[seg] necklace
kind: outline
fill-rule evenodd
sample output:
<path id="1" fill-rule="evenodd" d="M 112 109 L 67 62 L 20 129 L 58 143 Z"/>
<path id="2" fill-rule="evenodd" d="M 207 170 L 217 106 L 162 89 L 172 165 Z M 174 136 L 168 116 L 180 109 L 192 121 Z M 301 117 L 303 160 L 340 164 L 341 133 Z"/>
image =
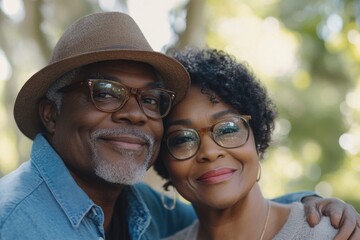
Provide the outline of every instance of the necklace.
<path id="1" fill-rule="evenodd" d="M 262 233 L 260 237 L 260 240 L 263 240 L 264 235 L 266 231 L 269 218 L 270 214 L 271 206 L 271 202 L 269 201 L 267 201 L 267 208 L 268 208 L 267 210 L 267 214 L 266 219 Z"/>

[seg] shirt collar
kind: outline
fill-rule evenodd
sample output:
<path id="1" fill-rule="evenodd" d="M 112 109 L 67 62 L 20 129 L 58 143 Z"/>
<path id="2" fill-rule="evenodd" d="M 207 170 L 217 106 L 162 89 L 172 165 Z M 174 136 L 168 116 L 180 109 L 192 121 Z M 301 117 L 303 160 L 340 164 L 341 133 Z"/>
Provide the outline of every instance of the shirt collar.
<path id="1" fill-rule="evenodd" d="M 34 139 L 31 155 L 31 161 L 36 167 L 56 200 L 59 204 L 73 226 L 78 227 L 85 216 L 95 204 L 77 184 L 70 174 L 63 161 L 48 142 L 43 135 L 39 134 Z"/>
<path id="2" fill-rule="evenodd" d="M 129 186 L 128 191 L 127 199 L 130 204 L 129 205 L 129 226 L 131 226 L 132 230 L 130 233 L 132 239 L 140 239 L 143 235 L 148 227 L 149 227 L 151 220 L 151 216 L 150 212 L 142 198 L 136 187 L 130 187 Z"/>

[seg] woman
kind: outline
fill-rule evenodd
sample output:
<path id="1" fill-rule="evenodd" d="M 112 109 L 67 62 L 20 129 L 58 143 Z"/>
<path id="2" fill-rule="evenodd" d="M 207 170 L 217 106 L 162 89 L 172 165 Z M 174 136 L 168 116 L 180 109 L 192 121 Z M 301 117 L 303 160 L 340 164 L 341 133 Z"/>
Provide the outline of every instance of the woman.
<path id="1" fill-rule="evenodd" d="M 189 227 L 167 239 L 261 239 L 317 239 L 333 239 L 337 232 L 331 225 L 328 218 L 323 217 L 320 223 L 314 228 L 310 228 L 305 219 L 303 205 L 299 203 L 284 205 L 269 201 L 263 197 L 258 182 L 261 175 L 260 161 L 269 145 L 274 123 L 275 114 L 274 107 L 265 90 L 243 64 L 238 63 L 230 56 L 223 52 L 214 50 L 197 50 L 193 49 L 174 55 L 189 71 L 192 81 L 192 85 L 188 94 L 182 102 L 175 106 L 164 122 L 165 130 L 163 149 L 160 158 L 156 163 L 155 168 L 161 176 L 168 180 L 166 188 L 172 184 L 184 198 L 191 202 L 195 209 L 199 220 Z"/>

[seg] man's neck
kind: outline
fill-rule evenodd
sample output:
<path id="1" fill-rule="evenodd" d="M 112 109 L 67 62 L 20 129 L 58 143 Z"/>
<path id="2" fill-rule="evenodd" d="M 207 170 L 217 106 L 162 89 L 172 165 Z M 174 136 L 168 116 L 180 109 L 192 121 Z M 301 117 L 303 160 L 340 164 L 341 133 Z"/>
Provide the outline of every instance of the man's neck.
<path id="1" fill-rule="evenodd" d="M 101 179 L 97 179 L 97 181 L 88 181 L 90 180 L 84 181 L 79 177 L 75 174 L 71 173 L 74 179 L 79 186 L 89 197 L 94 203 L 102 208 L 104 215 L 104 223 L 103 225 L 106 232 L 112 219 L 115 206 L 116 202 L 124 187 L 124 185 L 108 183 Z"/>

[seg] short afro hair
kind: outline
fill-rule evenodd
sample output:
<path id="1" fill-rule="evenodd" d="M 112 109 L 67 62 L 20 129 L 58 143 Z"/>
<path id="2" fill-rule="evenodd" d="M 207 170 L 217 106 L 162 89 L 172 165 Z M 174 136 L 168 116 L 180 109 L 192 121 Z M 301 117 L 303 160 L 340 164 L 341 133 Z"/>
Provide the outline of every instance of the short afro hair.
<path id="1" fill-rule="evenodd" d="M 247 115 L 251 115 L 250 125 L 253 133 L 258 154 L 262 158 L 269 145 L 274 127 L 274 120 L 276 116 L 275 106 L 269 97 L 266 90 L 254 75 L 248 68 L 246 64 L 237 62 L 235 58 L 221 50 L 211 49 L 205 49 L 189 48 L 182 51 L 174 52 L 173 55 L 186 69 L 190 73 L 191 85 L 200 87 L 202 91 L 211 95 L 209 100 L 213 101 L 219 98 L 223 102 L 229 105 L 242 114 Z M 154 167 L 160 176 L 169 180 L 169 175 L 160 157 L 155 163 Z M 161 151 L 168 151 L 164 143 Z M 167 187 L 170 183 L 164 185 Z"/>

